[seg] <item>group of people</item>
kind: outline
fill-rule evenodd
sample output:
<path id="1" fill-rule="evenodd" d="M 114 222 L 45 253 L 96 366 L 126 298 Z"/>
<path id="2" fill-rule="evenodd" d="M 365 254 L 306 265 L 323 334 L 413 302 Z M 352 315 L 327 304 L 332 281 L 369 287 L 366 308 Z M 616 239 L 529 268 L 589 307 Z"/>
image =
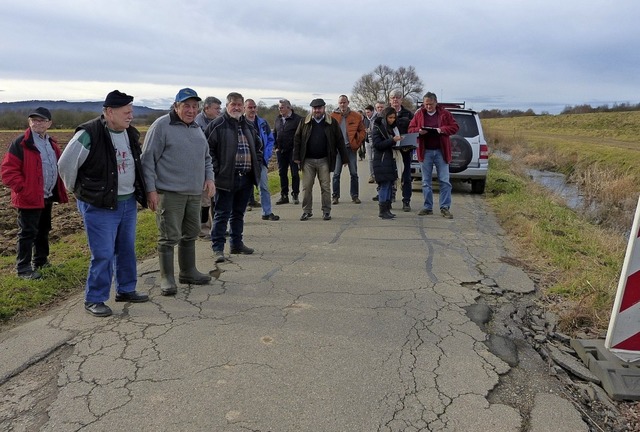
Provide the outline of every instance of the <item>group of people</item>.
<path id="1" fill-rule="evenodd" d="M 311 112 L 304 118 L 294 112 L 288 99 L 280 99 L 273 129 L 258 115 L 256 102 L 235 92 L 228 94 L 223 112 L 221 100 L 207 97 L 200 112 L 201 97 L 191 88 L 183 88 L 177 93 L 170 111 L 152 123 L 141 146 L 139 132 L 133 125 L 133 97 L 115 89 L 106 96 L 100 116 L 79 126 L 63 152 L 47 132 L 52 120 L 50 111 L 40 106 L 28 115 L 29 128 L 12 143 L 2 162 L 2 180 L 11 190 L 12 205 L 18 209 L 17 275 L 25 279 L 39 279 L 48 263 L 52 203 L 68 203 L 67 191 L 74 193 L 84 224 L 91 257 L 85 288 L 85 310 L 93 316 L 110 316 L 112 312 L 107 303 L 115 273 L 116 302 L 147 302 L 148 295 L 137 291 L 137 265 L 135 253 L 135 239 L 138 204 L 155 212 L 158 231 L 158 252 L 161 294 L 168 296 L 177 294 L 173 256 L 177 244 L 178 282 L 185 284 L 207 284 L 212 277 L 196 268 L 195 242 L 204 228 L 208 226 L 215 263 L 227 260 L 224 250 L 228 235 L 231 254 L 251 254 L 255 251 L 243 243 L 244 216 L 255 186 L 259 187 L 263 221 L 276 221 L 280 218 L 272 212 L 267 176 L 269 162 L 274 151 L 278 161 L 281 195 L 276 205 L 289 203 L 289 190 L 293 204 L 300 204 L 300 170 L 302 174 L 302 222 L 313 216 L 313 186 L 317 176 L 320 185 L 322 220 L 331 220 L 331 206 L 339 203 L 342 166 L 349 166 L 351 201 L 360 204 L 356 153 L 364 141 L 369 155 L 371 180 L 378 182 L 380 218 L 389 219 L 395 184 L 401 168 L 403 209 L 409 208 L 411 193 L 411 151 L 398 150 L 397 144 L 407 132 L 418 132 L 418 158 L 423 164 L 424 206 L 419 215 L 432 214 L 431 172 L 435 164 L 440 184 L 440 210 L 443 216 L 450 217 L 451 186 L 448 182 L 448 164 L 452 158 L 448 136 L 458 131 L 452 115 L 437 106 L 437 97 L 432 93 L 425 94 L 423 106 L 414 115 L 401 105 L 401 94 L 392 94 L 388 108 L 380 102 L 366 108 L 366 118 L 349 108 L 348 96 L 340 95 L 337 110 L 327 115 L 324 99 L 315 99 L 310 102 Z"/>

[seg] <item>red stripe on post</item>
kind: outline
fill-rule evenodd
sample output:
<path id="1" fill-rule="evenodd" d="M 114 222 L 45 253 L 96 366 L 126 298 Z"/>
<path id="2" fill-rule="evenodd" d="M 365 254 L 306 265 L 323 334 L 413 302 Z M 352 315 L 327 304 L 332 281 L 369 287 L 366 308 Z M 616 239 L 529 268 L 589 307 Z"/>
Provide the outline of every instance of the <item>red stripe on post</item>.
<path id="1" fill-rule="evenodd" d="M 640 302 L 640 271 L 635 273 L 634 273 L 628 277 L 626 282 L 619 312 L 622 312 Z"/>
<path id="2" fill-rule="evenodd" d="M 634 351 L 640 350 L 640 333 L 636 333 L 636 334 L 625 340 L 621 342 L 612 348 L 619 349 Z"/>

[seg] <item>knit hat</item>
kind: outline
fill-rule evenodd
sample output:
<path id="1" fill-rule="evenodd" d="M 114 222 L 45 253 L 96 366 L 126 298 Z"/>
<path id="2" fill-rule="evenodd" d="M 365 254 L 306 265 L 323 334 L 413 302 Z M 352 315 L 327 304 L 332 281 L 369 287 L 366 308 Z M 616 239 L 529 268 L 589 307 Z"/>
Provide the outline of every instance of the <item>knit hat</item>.
<path id="1" fill-rule="evenodd" d="M 108 94 L 103 104 L 103 107 L 109 107 L 116 108 L 125 106 L 131 104 L 133 101 L 133 96 L 130 96 L 117 90 L 114 90 Z"/>

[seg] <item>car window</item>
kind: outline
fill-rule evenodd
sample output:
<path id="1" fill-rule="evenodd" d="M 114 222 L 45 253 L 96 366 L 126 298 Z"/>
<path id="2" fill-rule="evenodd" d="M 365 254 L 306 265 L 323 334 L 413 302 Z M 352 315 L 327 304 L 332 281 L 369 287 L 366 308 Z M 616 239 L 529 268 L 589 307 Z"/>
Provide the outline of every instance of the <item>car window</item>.
<path id="1" fill-rule="evenodd" d="M 477 125 L 475 117 L 471 114 L 459 113 L 452 112 L 454 117 L 459 126 L 459 130 L 456 135 L 460 135 L 464 137 L 474 137 L 479 135 L 479 131 Z"/>

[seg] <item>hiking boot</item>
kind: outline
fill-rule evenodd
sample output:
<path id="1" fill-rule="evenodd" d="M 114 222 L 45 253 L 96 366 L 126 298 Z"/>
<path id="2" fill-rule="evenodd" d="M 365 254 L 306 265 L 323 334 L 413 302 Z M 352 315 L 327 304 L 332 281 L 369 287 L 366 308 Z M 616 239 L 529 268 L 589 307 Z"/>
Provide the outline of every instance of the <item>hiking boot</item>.
<path id="1" fill-rule="evenodd" d="M 312 213 L 309 213 L 305 212 L 301 215 L 300 220 L 301 221 L 305 221 L 312 217 Z"/>
<path id="2" fill-rule="evenodd" d="M 275 203 L 276 205 L 287 204 L 289 203 L 289 199 L 288 196 L 284 195 L 282 195 L 280 199 Z"/>
<path id="3" fill-rule="evenodd" d="M 231 247 L 230 253 L 233 254 L 244 254 L 249 255 L 254 253 L 254 249 L 248 247 L 242 243 L 238 246 L 235 246 Z"/>
<path id="4" fill-rule="evenodd" d="M 352 202 L 356 204 L 360 204 L 361 202 L 361 200 L 357 197 L 359 196 L 355 196 L 353 197 L 352 198 Z"/>
<path id="5" fill-rule="evenodd" d="M 440 211 L 441 211 L 441 215 L 445 218 L 449 219 L 453 219 L 453 215 L 450 212 L 448 208 L 441 208 Z"/>
<path id="6" fill-rule="evenodd" d="M 222 250 L 220 251 L 213 251 L 213 254 L 215 258 L 215 263 L 222 263 L 226 261 L 226 259 L 223 251 Z"/>
<path id="7" fill-rule="evenodd" d="M 262 215 L 262 220 L 277 221 L 281 218 L 280 217 L 272 213 L 271 213 L 267 215 Z"/>
<path id="8" fill-rule="evenodd" d="M 18 277 L 22 279 L 31 280 L 36 280 L 41 279 L 44 277 L 43 276 L 40 272 L 36 271 L 26 271 L 28 272 L 20 273 L 19 272 Z"/>
<path id="9" fill-rule="evenodd" d="M 332 204 L 335 205 L 339 204 L 339 197 L 333 197 L 332 200 Z"/>
<path id="10" fill-rule="evenodd" d="M 434 212 L 430 209 L 422 208 L 418 213 L 418 215 L 423 216 L 428 215 L 432 215 L 433 213 Z"/>
<path id="11" fill-rule="evenodd" d="M 293 204 L 297 205 L 300 204 L 299 199 L 299 198 L 298 194 L 292 194 Z"/>
<path id="12" fill-rule="evenodd" d="M 403 202 L 402 210 L 405 212 L 410 212 L 411 210 L 411 208 L 408 202 Z"/>

